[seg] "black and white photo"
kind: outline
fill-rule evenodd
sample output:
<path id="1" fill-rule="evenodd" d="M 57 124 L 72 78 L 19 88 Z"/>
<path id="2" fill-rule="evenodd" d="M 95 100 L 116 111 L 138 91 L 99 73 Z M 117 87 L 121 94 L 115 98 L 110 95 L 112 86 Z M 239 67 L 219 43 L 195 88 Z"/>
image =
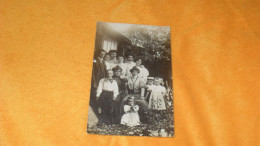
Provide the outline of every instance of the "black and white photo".
<path id="1" fill-rule="evenodd" d="M 174 137 L 174 114 L 172 75 L 171 39 L 170 26 L 160 26 L 129 24 L 98 22 L 97 25 L 92 73 L 88 120 L 87 132 L 90 134 L 111 135 L 134 136 L 169 137 Z"/>

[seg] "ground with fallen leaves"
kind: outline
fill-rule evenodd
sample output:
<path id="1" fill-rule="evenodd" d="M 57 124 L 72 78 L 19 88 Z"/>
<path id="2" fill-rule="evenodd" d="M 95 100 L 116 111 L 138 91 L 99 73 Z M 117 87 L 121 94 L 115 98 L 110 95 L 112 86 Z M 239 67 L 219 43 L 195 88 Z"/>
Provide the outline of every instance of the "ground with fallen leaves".
<path id="1" fill-rule="evenodd" d="M 166 137 L 170 137 L 174 136 L 174 127 L 173 122 L 174 124 L 173 113 L 173 106 L 171 105 L 172 106 L 168 106 L 167 110 L 161 111 L 153 111 L 149 110 L 146 115 L 147 115 L 148 122 L 144 124 L 143 122 L 140 126 L 130 127 L 124 125 L 118 124 L 108 124 L 100 122 L 95 126 L 91 126 L 93 127 L 88 126 L 87 132 L 90 134 L 112 135 L 116 135 L 135 136 L 153 136 Z"/>

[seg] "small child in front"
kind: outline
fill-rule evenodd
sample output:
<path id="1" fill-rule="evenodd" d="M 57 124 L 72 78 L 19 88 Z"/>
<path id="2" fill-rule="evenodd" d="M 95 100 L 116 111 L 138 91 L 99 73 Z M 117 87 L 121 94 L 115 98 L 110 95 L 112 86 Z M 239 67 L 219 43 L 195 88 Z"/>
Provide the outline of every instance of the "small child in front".
<path id="1" fill-rule="evenodd" d="M 124 125 L 131 127 L 133 127 L 139 125 L 140 125 L 140 118 L 138 113 L 139 107 L 138 105 L 135 105 L 135 102 L 134 97 L 129 97 L 127 100 L 128 104 L 126 105 L 124 105 L 124 112 L 125 112 L 121 119 L 121 124 Z"/>

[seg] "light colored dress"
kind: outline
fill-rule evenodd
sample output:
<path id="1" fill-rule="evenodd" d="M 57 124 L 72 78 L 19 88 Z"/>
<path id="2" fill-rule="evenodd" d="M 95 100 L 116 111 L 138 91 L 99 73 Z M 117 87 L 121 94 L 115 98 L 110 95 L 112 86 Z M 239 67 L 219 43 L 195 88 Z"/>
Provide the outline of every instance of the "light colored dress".
<path id="1" fill-rule="evenodd" d="M 146 82 L 148 75 L 149 77 L 149 72 L 142 64 L 141 67 L 137 66 L 136 66 L 140 71 L 141 72 L 137 75 L 139 76 L 145 80 Z"/>
<path id="2" fill-rule="evenodd" d="M 123 100 L 122 100 L 120 109 L 121 113 L 124 111 L 124 105 L 127 104 L 127 98 L 132 96 L 135 97 L 135 103 L 140 107 L 140 111 L 146 111 L 148 108 L 148 102 L 141 98 L 141 97 L 145 95 L 140 95 L 145 93 L 140 92 L 142 91 L 142 88 L 144 88 L 146 83 L 138 76 L 132 77 L 134 76 L 130 76 L 128 79 L 127 88 L 127 96 L 123 97 Z M 141 112 L 139 112 L 139 113 L 141 117 L 143 113 Z"/>
<path id="3" fill-rule="evenodd" d="M 106 66 L 106 70 L 111 69 L 111 65 L 108 61 L 104 61 L 104 62 Z"/>
<path id="4" fill-rule="evenodd" d="M 125 114 L 122 116 L 121 120 L 121 124 L 132 127 L 135 126 L 140 125 L 140 119 L 138 114 L 139 106 L 137 105 L 135 105 L 132 107 L 128 105 L 124 105 L 124 110 Z"/>
<path id="5" fill-rule="evenodd" d="M 133 77 L 135 76 L 132 76 L 128 77 L 128 89 L 132 91 L 131 92 L 130 94 L 140 94 L 141 92 L 141 88 L 144 88 L 146 83 L 143 79 L 144 78 L 138 77 L 140 76 L 137 76 Z"/>
<path id="6" fill-rule="evenodd" d="M 134 62 L 126 62 L 125 64 L 129 70 L 133 68 L 135 65 L 136 67 L 136 63 Z"/>
<path id="7" fill-rule="evenodd" d="M 111 69 L 117 65 L 118 63 L 119 62 L 115 59 L 111 59 L 108 61 L 110 64 L 110 69 Z"/>
<path id="8" fill-rule="evenodd" d="M 121 66 L 122 72 L 121 71 L 122 77 L 125 77 L 126 76 L 127 66 L 125 63 L 119 63 L 117 64 L 120 68 Z"/>
<path id="9" fill-rule="evenodd" d="M 136 66 L 136 63 L 134 62 L 127 62 L 125 63 L 126 67 L 126 76 L 130 76 L 131 74 L 130 70 L 135 66 Z"/>
<path id="10" fill-rule="evenodd" d="M 160 85 L 155 85 L 151 86 L 147 89 L 150 90 L 151 90 L 151 92 L 149 100 L 149 106 L 148 104 L 149 109 L 158 110 L 166 110 L 166 106 L 164 98 L 164 96 L 166 92 L 166 91 L 165 87 L 164 87 Z"/>

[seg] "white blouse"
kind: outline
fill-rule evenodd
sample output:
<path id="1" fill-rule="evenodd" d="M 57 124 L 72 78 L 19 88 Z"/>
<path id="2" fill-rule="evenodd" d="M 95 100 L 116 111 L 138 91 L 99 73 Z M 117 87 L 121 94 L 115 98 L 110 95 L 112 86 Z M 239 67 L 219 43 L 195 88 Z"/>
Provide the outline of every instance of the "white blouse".
<path id="1" fill-rule="evenodd" d="M 134 91 L 134 93 L 139 93 L 137 92 L 141 91 L 141 88 L 144 88 L 146 83 L 143 79 L 138 76 L 132 77 L 134 76 L 130 76 L 129 78 L 128 76 L 128 87 L 129 89 Z"/>
<path id="2" fill-rule="evenodd" d="M 120 73 L 124 76 L 126 76 L 126 72 L 127 66 L 125 65 L 127 64 L 121 63 L 116 64 L 122 68 L 122 73 Z"/>
<path id="3" fill-rule="evenodd" d="M 149 71 L 142 65 L 141 67 L 136 66 L 140 71 L 141 72 L 137 75 L 145 79 L 146 80 L 149 75 Z"/>
<path id="4" fill-rule="evenodd" d="M 105 78 L 104 78 L 100 80 L 98 86 L 96 96 L 99 97 L 103 90 L 108 91 L 113 91 L 114 95 L 114 97 L 117 97 L 119 93 L 118 85 L 117 83 L 113 78 L 112 84 L 111 81 L 109 79 Z"/>
<path id="5" fill-rule="evenodd" d="M 126 62 L 125 64 L 128 69 L 129 67 L 129 70 L 133 68 L 136 64 L 135 62 Z"/>
<path id="6" fill-rule="evenodd" d="M 108 61 L 110 64 L 110 69 L 111 69 L 116 66 L 118 62 L 116 58 L 115 59 L 111 59 Z"/>
<path id="7" fill-rule="evenodd" d="M 108 61 L 104 61 L 104 62 L 106 66 L 107 71 L 109 69 L 111 69 L 111 65 Z"/>
<path id="8" fill-rule="evenodd" d="M 135 66 L 136 66 L 136 63 L 134 62 L 127 62 L 125 63 L 126 67 L 126 76 L 130 76 L 131 74 L 130 70 Z"/>

